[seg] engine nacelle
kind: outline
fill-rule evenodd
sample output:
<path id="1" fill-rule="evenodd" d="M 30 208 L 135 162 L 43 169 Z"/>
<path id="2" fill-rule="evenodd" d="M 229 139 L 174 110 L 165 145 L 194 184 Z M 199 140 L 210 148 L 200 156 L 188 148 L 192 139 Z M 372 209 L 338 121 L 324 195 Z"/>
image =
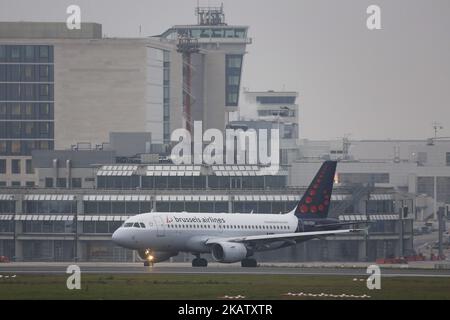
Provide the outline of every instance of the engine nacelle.
<path id="1" fill-rule="evenodd" d="M 246 247 L 240 243 L 223 242 L 217 243 L 212 245 L 211 252 L 212 256 L 216 261 L 224 263 L 231 263 L 240 261 L 244 259 L 248 256 L 248 251 Z"/>
<path id="2" fill-rule="evenodd" d="M 173 256 L 177 256 L 178 252 L 158 252 L 152 251 L 149 249 L 145 249 L 141 250 L 138 250 L 137 252 L 140 259 L 154 263 L 162 262 L 163 261 L 167 260 Z"/>

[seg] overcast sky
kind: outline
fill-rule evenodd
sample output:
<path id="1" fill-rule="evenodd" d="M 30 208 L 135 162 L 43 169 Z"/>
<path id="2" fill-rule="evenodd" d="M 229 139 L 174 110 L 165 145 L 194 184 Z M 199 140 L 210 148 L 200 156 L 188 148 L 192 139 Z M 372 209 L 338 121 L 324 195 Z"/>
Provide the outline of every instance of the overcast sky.
<path id="1" fill-rule="evenodd" d="M 444 127 L 440 135 L 450 136 L 450 0 L 223 0 L 228 24 L 250 25 L 249 35 L 253 40 L 245 58 L 242 85 L 252 90 L 299 90 L 301 136 L 310 139 L 331 139 L 350 134 L 352 139 L 425 138 L 433 135 L 432 122 L 438 120 Z M 68 5 L 79 4 L 82 11 L 82 21 L 103 23 L 103 33 L 110 37 L 134 37 L 139 35 L 139 25 L 142 25 L 142 35 L 157 35 L 173 24 L 192 24 L 196 22 L 194 10 L 198 0 L 131 0 L 123 1 L 101 0 L 0 0 L 0 21 L 65 21 L 67 16 L 65 12 Z M 370 31 L 366 28 L 366 9 L 371 3 L 381 6 L 382 30 Z M 222 1 L 200 0 L 201 5 L 217 5 Z"/>

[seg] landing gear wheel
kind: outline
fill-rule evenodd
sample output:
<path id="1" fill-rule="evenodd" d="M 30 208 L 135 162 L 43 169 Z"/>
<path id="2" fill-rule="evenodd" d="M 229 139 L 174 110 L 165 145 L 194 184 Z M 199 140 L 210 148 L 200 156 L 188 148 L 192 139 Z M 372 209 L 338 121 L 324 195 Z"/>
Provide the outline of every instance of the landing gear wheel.
<path id="1" fill-rule="evenodd" d="M 207 267 L 208 263 L 206 259 L 200 258 L 196 258 L 192 260 L 192 267 Z"/>
<path id="2" fill-rule="evenodd" d="M 244 267 L 257 267 L 257 261 L 254 259 L 245 259 L 241 261 L 241 266 Z"/>
<path id="3" fill-rule="evenodd" d="M 144 261 L 144 266 L 146 267 L 150 266 L 150 262 L 148 261 Z"/>

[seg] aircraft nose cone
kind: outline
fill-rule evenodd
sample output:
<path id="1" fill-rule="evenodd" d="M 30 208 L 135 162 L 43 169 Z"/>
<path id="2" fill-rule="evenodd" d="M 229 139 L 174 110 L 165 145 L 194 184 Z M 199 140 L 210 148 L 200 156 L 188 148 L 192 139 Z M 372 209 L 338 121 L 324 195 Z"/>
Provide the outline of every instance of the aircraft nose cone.
<path id="1" fill-rule="evenodd" d="M 122 228 L 119 228 L 113 233 L 112 238 L 113 243 L 117 244 L 115 245 L 123 246 L 125 245 L 125 241 L 124 237 L 123 230 L 120 229 Z"/>

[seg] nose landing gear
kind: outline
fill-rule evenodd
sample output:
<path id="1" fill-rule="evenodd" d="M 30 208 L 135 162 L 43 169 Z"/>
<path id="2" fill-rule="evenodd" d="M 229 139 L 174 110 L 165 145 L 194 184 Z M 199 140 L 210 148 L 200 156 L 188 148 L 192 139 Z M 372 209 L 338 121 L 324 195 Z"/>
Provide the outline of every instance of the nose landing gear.
<path id="1" fill-rule="evenodd" d="M 146 260 L 145 262 L 144 260 L 144 266 L 147 267 L 152 266 L 153 268 L 153 262 L 151 261 Z"/>

